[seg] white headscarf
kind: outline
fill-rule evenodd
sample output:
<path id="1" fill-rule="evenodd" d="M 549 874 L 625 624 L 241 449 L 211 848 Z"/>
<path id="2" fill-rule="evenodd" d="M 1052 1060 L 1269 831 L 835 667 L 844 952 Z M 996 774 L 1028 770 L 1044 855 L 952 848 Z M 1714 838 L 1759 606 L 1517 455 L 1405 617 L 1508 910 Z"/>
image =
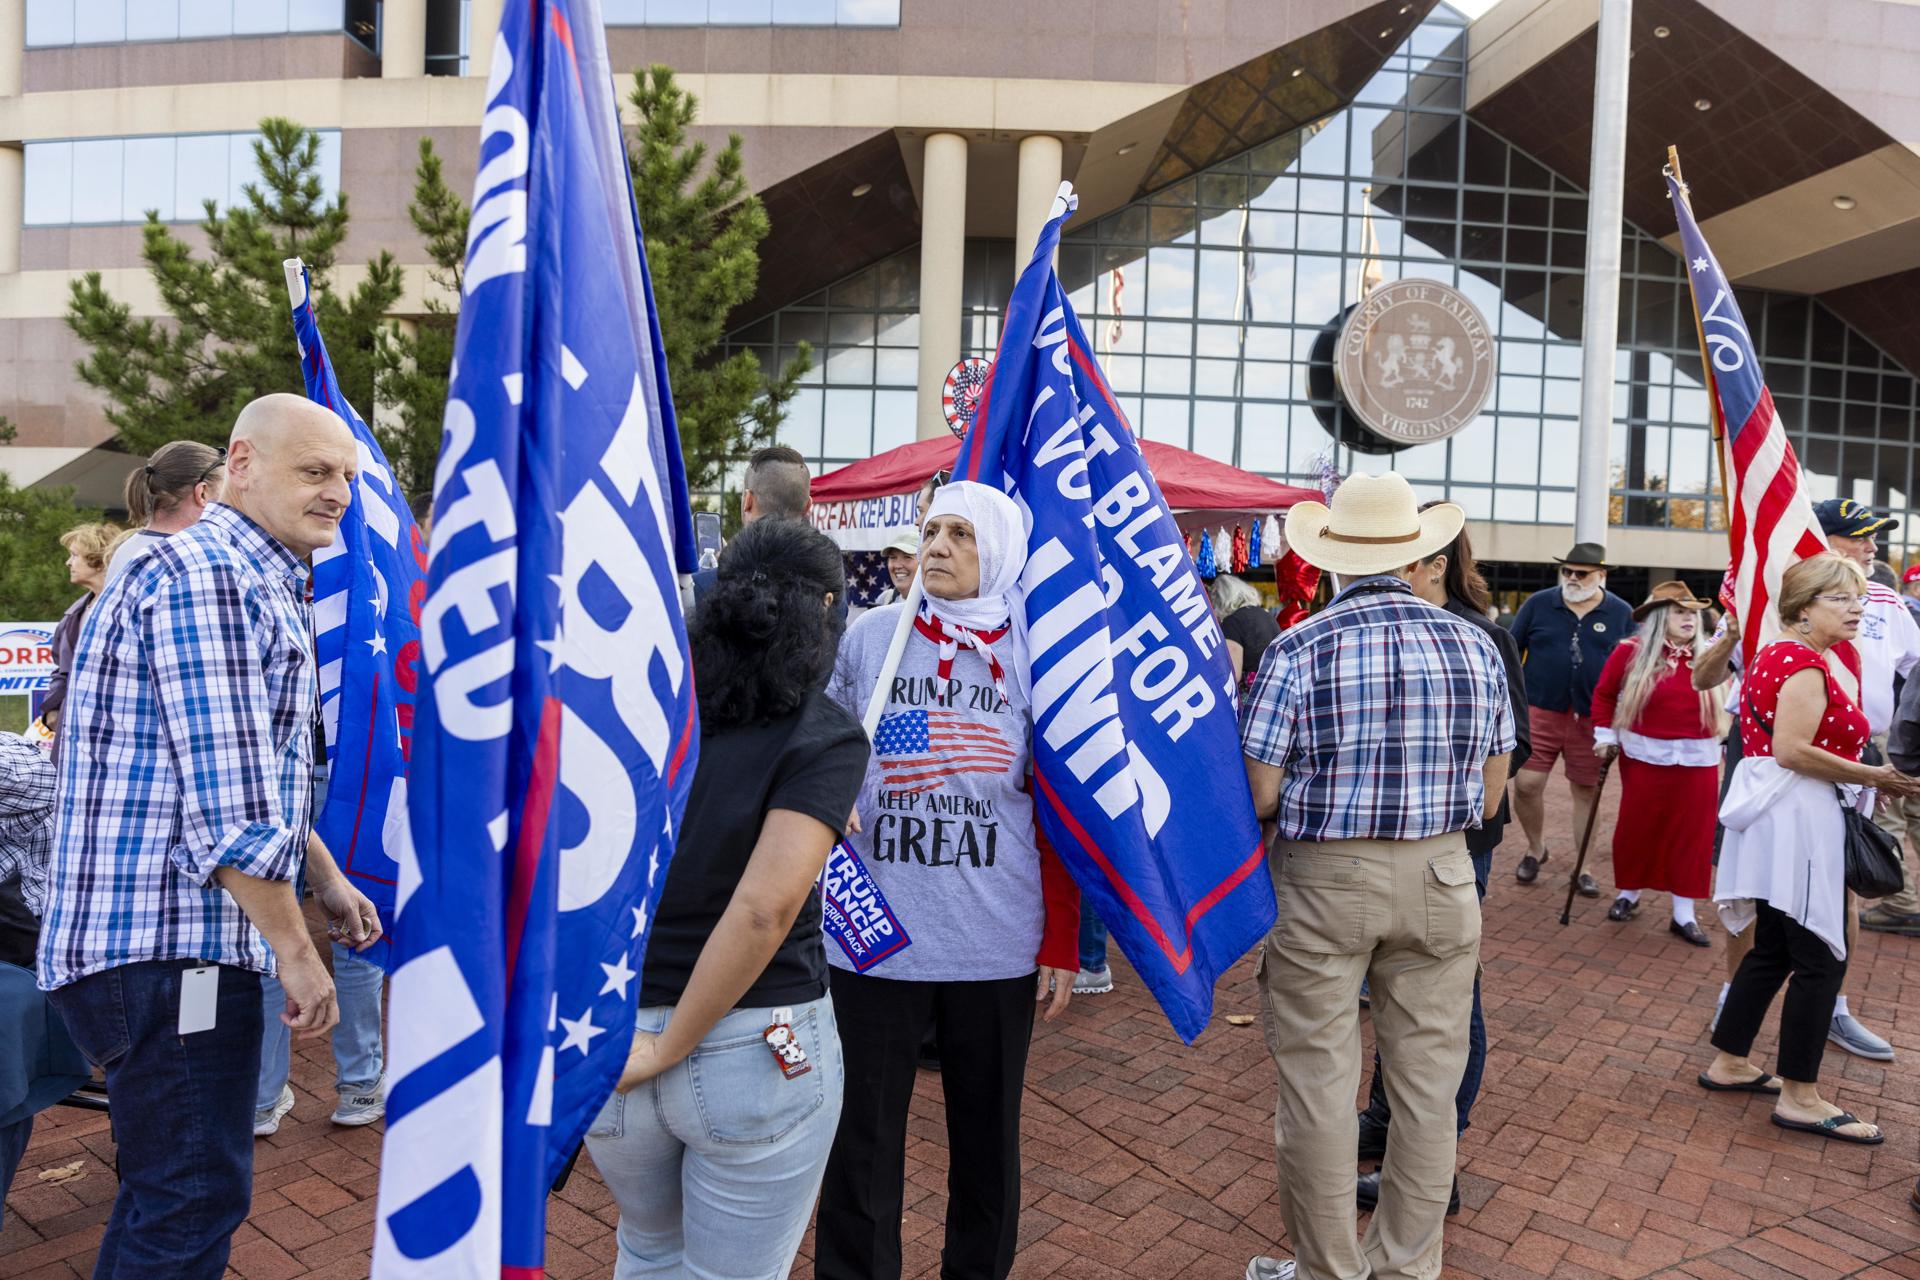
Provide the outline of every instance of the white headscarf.
<path id="1" fill-rule="evenodd" d="M 979 587 L 975 597 L 953 600 L 925 595 L 921 616 L 946 636 L 938 643 L 943 677 L 961 645 L 974 649 L 988 663 L 1003 696 L 1012 700 L 1016 690 L 1023 700 L 1028 677 L 1023 628 L 1015 624 L 1013 598 L 1025 565 L 1027 544 L 1024 520 L 1014 501 L 996 488 L 976 482 L 958 481 L 940 487 L 922 518 L 922 548 L 926 547 L 925 524 L 936 516 L 954 516 L 967 520 L 973 528 L 978 555 Z M 1005 627 L 1005 636 L 990 636 Z"/>

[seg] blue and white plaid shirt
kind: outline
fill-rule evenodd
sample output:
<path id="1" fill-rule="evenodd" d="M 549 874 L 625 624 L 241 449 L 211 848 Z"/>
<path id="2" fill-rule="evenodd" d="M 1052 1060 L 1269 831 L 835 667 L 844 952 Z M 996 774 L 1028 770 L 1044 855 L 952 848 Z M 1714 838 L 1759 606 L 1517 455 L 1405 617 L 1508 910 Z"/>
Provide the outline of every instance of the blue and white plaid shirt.
<path id="1" fill-rule="evenodd" d="M 1243 717 L 1243 749 L 1249 757 L 1284 770 L 1276 823 L 1279 837 L 1300 842 L 1353 839 L 1415 840 L 1480 826 L 1484 792 L 1481 770 L 1488 758 L 1514 748 L 1514 726 L 1504 666 L 1495 644 L 1471 623 L 1421 600 L 1399 578 L 1379 575 L 1354 582 L 1325 610 L 1284 633 L 1267 649 Z"/>
<path id="2" fill-rule="evenodd" d="M 39 985 L 49 991 L 96 972 L 143 961 L 191 958 L 272 974 L 275 962 L 268 944 L 212 875 L 224 866 L 261 879 L 291 881 L 302 863 L 309 828 L 316 679 L 306 597 L 307 567 L 235 508 L 215 504 L 196 525 L 165 540 L 109 585 L 84 627 L 60 732 L 63 740 L 48 898 L 39 951 Z"/>
<path id="3" fill-rule="evenodd" d="M 47 752 L 37 743 L 14 733 L 0 733 L 0 884 L 19 875 L 22 900 L 35 917 L 44 913 L 45 882 L 52 841 L 55 768 Z"/>

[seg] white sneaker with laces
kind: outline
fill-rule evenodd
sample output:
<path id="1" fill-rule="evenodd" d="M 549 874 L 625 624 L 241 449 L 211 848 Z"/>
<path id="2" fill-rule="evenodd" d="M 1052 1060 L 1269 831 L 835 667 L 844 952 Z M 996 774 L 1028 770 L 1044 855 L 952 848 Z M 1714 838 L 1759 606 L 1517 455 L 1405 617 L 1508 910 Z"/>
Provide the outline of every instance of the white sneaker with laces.
<path id="1" fill-rule="evenodd" d="M 384 1117 L 384 1075 L 368 1092 L 354 1094 L 340 1094 L 337 1105 L 330 1118 L 333 1124 L 346 1127 L 357 1127 L 373 1123 Z"/>
<path id="2" fill-rule="evenodd" d="M 256 1137 L 269 1136 L 276 1133 L 281 1121 L 295 1106 L 295 1096 L 289 1084 L 283 1086 L 282 1092 L 272 1108 L 265 1110 L 257 1110 L 253 1127 L 253 1132 Z"/>
<path id="3" fill-rule="evenodd" d="M 1074 995 L 1096 995 L 1111 992 L 1114 987 L 1110 968 L 1103 967 L 1097 970 L 1080 969 L 1075 977 L 1072 990 Z"/>
<path id="4" fill-rule="evenodd" d="M 1280 1260 L 1265 1256 L 1257 1256 L 1250 1260 L 1244 1276 L 1244 1280 L 1294 1280 L 1296 1273 L 1296 1263 L 1291 1260 Z"/>

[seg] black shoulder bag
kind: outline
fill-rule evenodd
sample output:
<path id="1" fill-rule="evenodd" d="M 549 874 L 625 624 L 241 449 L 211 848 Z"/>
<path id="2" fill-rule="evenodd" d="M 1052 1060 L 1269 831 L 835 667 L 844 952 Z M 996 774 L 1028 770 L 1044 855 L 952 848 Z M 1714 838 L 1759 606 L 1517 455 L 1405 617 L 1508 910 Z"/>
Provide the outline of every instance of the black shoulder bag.
<path id="1" fill-rule="evenodd" d="M 1844 886 L 1858 897 L 1869 899 L 1883 898 L 1899 892 L 1904 883 L 1901 853 L 1896 838 L 1881 828 L 1846 799 L 1845 793 L 1835 786 L 1842 813 L 1844 837 Z M 1754 710 L 1750 695 L 1743 697 L 1746 710 L 1755 725 L 1771 740 L 1774 732 Z"/>

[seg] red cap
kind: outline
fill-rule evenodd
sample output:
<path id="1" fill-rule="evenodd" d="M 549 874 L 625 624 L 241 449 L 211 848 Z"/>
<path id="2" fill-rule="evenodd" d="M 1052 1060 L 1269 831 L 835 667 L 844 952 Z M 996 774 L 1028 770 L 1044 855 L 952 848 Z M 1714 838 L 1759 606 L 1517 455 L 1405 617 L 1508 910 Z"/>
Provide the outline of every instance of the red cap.
<path id="1" fill-rule="evenodd" d="M 1916 562 L 1903 573 L 1901 580 L 1903 584 L 1910 584 L 1920 580 L 1920 562 Z"/>

